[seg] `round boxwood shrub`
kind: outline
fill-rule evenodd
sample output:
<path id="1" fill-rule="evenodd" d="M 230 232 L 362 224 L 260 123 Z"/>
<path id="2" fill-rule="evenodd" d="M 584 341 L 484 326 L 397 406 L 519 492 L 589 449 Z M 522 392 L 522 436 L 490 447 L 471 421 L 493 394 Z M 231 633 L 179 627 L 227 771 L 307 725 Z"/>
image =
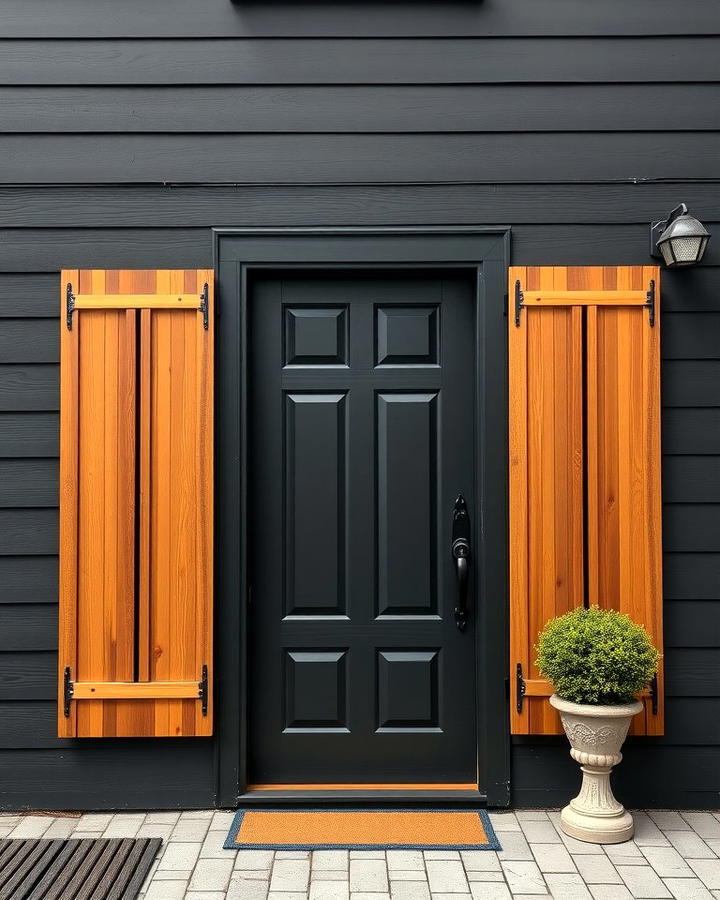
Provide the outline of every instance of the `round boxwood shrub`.
<path id="1" fill-rule="evenodd" d="M 584 704 L 603 705 L 622 704 L 630 702 L 645 688 L 656 671 L 660 655 L 652 644 L 646 630 L 627 616 L 616 611 L 593 607 L 577 609 L 548 621 L 540 634 L 536 648 L 538 669 L 552 683 L 558 696 L 567 701 Z"/>

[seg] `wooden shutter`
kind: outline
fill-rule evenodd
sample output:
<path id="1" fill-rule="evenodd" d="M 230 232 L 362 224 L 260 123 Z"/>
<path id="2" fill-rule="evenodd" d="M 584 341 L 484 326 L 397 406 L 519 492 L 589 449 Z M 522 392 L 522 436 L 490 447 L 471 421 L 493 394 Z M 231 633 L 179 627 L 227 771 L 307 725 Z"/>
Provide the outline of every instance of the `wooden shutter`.
<path id="1" fill-rule="evenodd" d="M 212 734 L 213 412 L 213 272 L 209 270 L 65 270 L 61 279 L 61 334 L 59 736 L 64 737 L 202 736 Z"/>
<path id="2" fill-rule="evenodd" d="M 618 609 L 644 625 L 658 648 L 662 645 L 659 353 L 659 270 L 655 267 L 513 267 L 509 274 L 510 601 L 511 609 L 511 728 L 515 734 L 560 734 L 559 717 L 546 701 L 553 689 L 537 672 L 534 645 L 547 619 L 585 604 Z M 645 711 L 633 724 L 634 733 L 661 734 L 663 727 L 662 678 L 661 671 L 645 701 Z"/>

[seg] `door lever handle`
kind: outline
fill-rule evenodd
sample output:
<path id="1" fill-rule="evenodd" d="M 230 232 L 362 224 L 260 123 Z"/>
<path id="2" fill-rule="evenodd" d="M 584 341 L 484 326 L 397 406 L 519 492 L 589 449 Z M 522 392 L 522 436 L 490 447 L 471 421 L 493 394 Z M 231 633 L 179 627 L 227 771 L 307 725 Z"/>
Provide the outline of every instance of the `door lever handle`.
<path id="1" fill-rule="evenodd" d="M 467 606 L 467 598 L 469 582 L 469 569 L 471 557 L 470 530 L 470 522 L 466 502 L 461 493 L 457 498 L 453 510 L 452 541 L 451 548 L 452 556 L 455 561 L 458 593 L 454 612 L 456 624 L 459 630 L 463 631 L 466 625 L 468 613 Z"/>

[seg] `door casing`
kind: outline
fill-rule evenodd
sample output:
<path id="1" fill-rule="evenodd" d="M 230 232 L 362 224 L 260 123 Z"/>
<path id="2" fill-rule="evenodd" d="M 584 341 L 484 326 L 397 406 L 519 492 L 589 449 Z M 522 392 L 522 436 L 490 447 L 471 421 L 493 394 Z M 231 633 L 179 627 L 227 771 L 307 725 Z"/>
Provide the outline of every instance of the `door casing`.
<path id="1" fill-rule="evenodd" d="M 216 414 L 215 418 L 216 518 L 215 626 L 216 630 L 216 786 L 218 806 L 236 807 L 247 786 L 248 660 L 247 647 L 247 496 L 248 272 L 256 269 L 351 268 L 386 269 L 442 268 L 472 270 L 475 274 L 475 346 L 476 410 L 475 457 L 479 472 L 475 501 L 479 516 L 475 551 L 478 575 L 472 606 L 478 616 L 476 630 L 478 771 L 481 796 L 489 806 L 508 806 L 510 801 L 510 744 L 507 705 L 508 564 L 507 551 L 507 422 L 506 275 L 509 262 L 510 226 L 421 226 L 417 227 L 213 229 L 216 288 Z"/>

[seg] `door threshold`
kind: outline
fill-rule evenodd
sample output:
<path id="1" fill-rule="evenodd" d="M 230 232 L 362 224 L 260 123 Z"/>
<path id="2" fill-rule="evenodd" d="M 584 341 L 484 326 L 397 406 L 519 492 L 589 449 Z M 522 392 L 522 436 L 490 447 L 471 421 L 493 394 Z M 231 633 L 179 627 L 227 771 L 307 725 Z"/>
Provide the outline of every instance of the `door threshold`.
<path id="1" fill-rule="evenodd" d="M 238 799 L 240 805 L 261 805 L 288 804 L 307 805 L 330 802 L 348 805 L 376 805 L 380 802 L 402 803 L 413 804 L 482 805 L 486 805 L 486 795 L 473 784 L 374 784 L 297 784 L 249 785 L 247 789 Z"/>

